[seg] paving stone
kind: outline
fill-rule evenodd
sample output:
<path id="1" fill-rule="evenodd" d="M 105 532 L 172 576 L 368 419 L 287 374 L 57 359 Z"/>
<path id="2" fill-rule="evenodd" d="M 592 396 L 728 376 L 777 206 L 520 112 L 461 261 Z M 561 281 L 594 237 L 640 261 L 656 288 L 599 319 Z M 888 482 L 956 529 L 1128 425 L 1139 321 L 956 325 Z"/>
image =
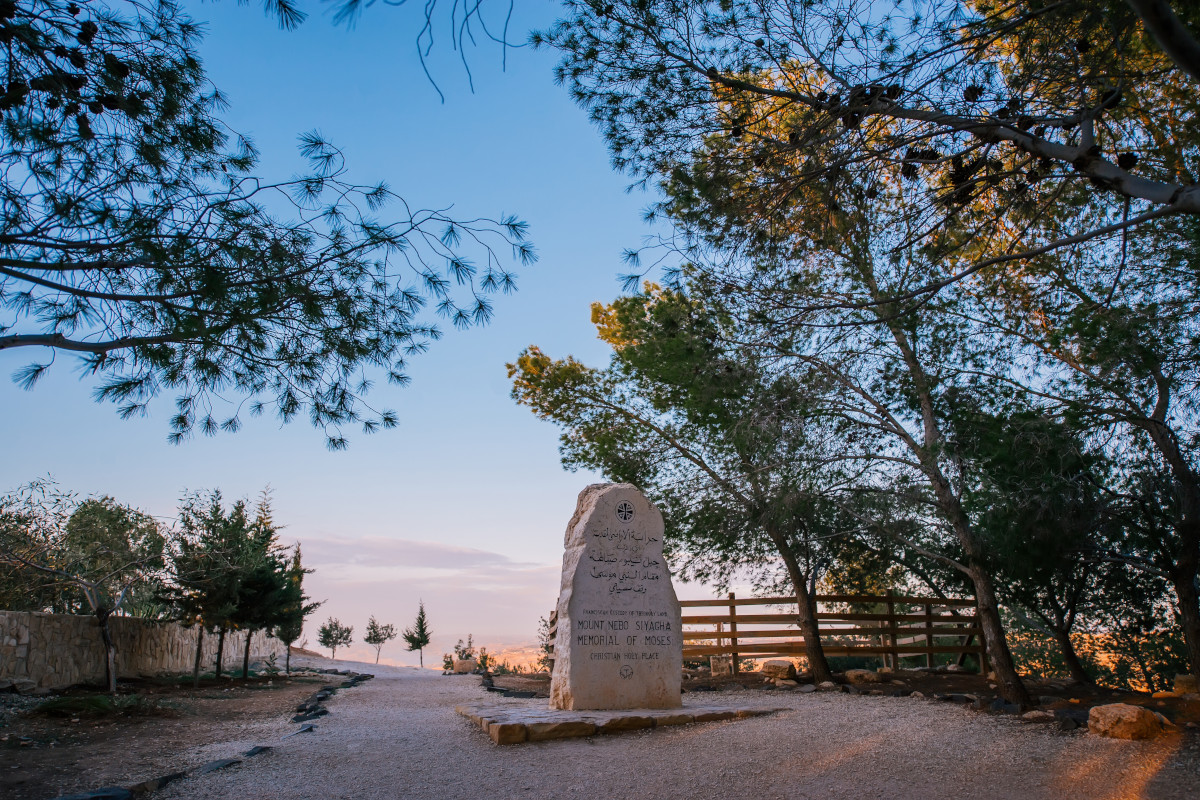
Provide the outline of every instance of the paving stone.
<path id="1" fill-rule="evenodd" d="M 208 762 L 195 769 L 195 775 L 201 775 L 211 773 L 241 763 L 241 759 L 220 759 Z"/>
<path id="2" fill-rule="evenodd" d="M 532 742 L 549 740 L 590 736 L 597 732 L 597 726 L 593 722 L 582 720 L 569 720 L 558 722 L 534 722 L 526 725 L 528 741 Z"/>
<path id="3" fill-rule="evenodd" d="M 487 729 L 488 734 L 496 744 L 512 744 L 526 741 L 528 732 L 524 724 L 516 722 L 493 722 L 488 724 Z"/>
<path id="4" fill-rule="evenodd" d="M 676 725 L 689 724 L 695 722 L 694 715 L 686 713 L 673 713 L 655 717 L 655 727 L 663 727 Z"/>
<path id="5" fill-rule="evenodd" d="M 637 715 L 621 715 L 609 719 L 598 727 L 598 732 L 602 734 L 609 734 L 652 727 L 654 726 L 654 717 Z"/>

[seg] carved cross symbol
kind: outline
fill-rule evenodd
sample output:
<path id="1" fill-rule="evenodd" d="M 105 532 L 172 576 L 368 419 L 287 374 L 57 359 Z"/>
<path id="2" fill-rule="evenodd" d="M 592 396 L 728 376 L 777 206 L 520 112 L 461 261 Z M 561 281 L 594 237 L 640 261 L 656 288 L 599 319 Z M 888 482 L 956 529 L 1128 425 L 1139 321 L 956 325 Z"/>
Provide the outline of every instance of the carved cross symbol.
<path id="1" fill-rule="evenodd" d="M 621 667 L 619 671 L 620 678 L 627 679 L 632 677 L 633 669 L 630 665 L 626 664 Z"/>
<path id="2" fill-rule="evenodd" d="M 632 504 L 626 501 L 622 501 L 617 507 L 615 513 L 619 520 L 623 522 L 628 522 L 634 517 L 634 510 Z"/>

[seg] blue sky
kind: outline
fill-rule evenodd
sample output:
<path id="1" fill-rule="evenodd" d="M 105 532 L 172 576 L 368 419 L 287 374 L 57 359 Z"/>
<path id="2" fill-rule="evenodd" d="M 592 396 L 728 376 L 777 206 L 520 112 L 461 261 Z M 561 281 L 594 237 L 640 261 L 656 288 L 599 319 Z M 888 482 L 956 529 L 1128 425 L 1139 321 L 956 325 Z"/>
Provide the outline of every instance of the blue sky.
<path id="1" fill-rule="evenodd" d="M 639 217 L 650 196 L 625 193 L 626 179 L 610 170 L 605 144 L 582 112 L 552 80 L 553 53 L 511 49 L 502 72 L 498 47 L 484 46 L 469 54 L 475 81 L 474 94 L 444 32 L 436 41 L 431 66 L 447 99 L 444 104 L 421 72 L 414 48 L 422 4 L 395 8 L 376 3 L 352 30 L 334 27 L 320 6 L 298 31 L 284 32 L 258 8 L 226 1 L 190 5 L 192 15 L 208 24 L 203 56 L 210 78 L 230 99 L 227 123 L 253 138 L 263 154 L 260 175 L 281 179 L 303 168 L 295 149 L 297 134 L 315 128 L 345 151 L 353 178 L 367 182 L 382 179 L 416 206 L 446 207 L 459 217 L 517 215 L 528 221 L 541 261 L 519 271 L 519 292 L 496 300 L 496 320 L 484 329 L 451 332 L 412 362 L 407 389 L 379 383 L 370 400 L 400 412 L 399 429 L 352 437 L 348 452 L 329 453 L 321 432 L 300 421 L 282 427 L 273 419 L 250 420 L 241 432 L 168 445 L 169 397 L 144 418 L 120 421 L 111 407 L 91 401 L 92 382 L 62 353 L 48 377 L 29 393 L 0 380 L 0 435 L 10 456 L 0 460 L 0 489 L 7 490 L 46 473 L 81 495 L 106 494 L 155 514 L 170 518 L 183 491 L 220 488 L 228 498 L 253 497 L 268 484 L 286 537 L 302 541 L 307 563 L 318 571 L 309 578 L 310 593 L 328 603 L 315 616 L 337 615 L 362 633 L 369 613 L 402 626 L 409 624 L 422 597 L 436 635 L 431 650 L 439 654 L 469 632 L 488 643 L 532 641 L 538 617 L 554 606 L 563 533 L 579 490 L 597 476 L 564 473 L 557 457 L 557 429 L 512 402 L 504 367 L 529 343 L 597 365 L 608 357 L 589 321 L 589 303 L 619 294 L 620 253 L 650 232 Z M 518 8 L 511 27 L 515 40 L 552 20 L 556 4 L 534 0 Z M 0 353 L 0 367 L 7 376 L 29 360 L 28 352 Z M 416 663 L 396 644 L 383 651 L 398 663 Z M 347 657 L 369 652 L 359 643 Z"/>

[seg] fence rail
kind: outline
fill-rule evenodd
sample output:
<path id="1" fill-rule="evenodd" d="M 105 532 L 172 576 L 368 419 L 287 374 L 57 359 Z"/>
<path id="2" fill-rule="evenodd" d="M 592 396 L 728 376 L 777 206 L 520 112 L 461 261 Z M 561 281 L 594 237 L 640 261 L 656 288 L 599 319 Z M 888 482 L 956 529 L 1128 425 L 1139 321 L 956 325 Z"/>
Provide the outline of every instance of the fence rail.
<path id="1" fill-rule="evenodd" d="M 901 659 L 923 657 L 927 666 L 933 666 L 935 655 L 957 655 L 959 665 L 973 655 L 986 672 L 986 656 L 972 598 L 938 598 L 891 594 L 883 595 L 816 595 L 818 632 L 826 656 L 880 656 L 893 667 L 899 666 Z M 732 592 L 726 598 L 681 601 L 685 659 L 717 655 L 731 656 L 732 669 L 737 672 L 739 659 L 805 655 L 804 639 L 798 627 L 795 597 L 738 598 Z M 754 607 L 788 607 L 787 612 L 755 613 Z M 723 613 L 714 613 L 719 606 Z"/>
<path id="2" fill-rule="evenodd" d="M 818 630 L 826 656 L 882 656 L 892 667 L 899 667 L 901 659 L 923 657 L 927 666 L 933 666 L 935 655 L 957 655 L 959 665 L 973 655 L 986 673 L 986 656 L 972 598 L 938 598 L 891 594 L 883 595 L 816 595 Z M 681 601 L 683 659 L 711 656 L 731 656 L 733 671 L 737 672 L 739 659 L 805 655 L 804 638 L 798 628 L 795 597 L 737 598 L 733 592 L 725 598 Z M 791 611 L 768 613 L 743 613 L 739 609 L 751 607 L 789 607 Z M 553 644 L 558 622 L 556 610 L 550 614 L 550 640 Z M 692 609 L 705 610 L 714 607 L 723 608 L 723 613 L 686 613 Z"/>

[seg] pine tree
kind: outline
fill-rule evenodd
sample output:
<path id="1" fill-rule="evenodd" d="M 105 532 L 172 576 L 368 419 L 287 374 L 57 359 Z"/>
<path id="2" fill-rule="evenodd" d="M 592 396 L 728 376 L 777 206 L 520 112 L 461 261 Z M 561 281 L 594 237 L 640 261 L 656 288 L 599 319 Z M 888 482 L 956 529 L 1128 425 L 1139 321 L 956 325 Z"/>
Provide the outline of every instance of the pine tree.
<path id="1" fill-rule="evenodd" d="M 419 663 L 423 669 L 423 648 L 429 645 L 432 634 L 428 627 L 423 601 L 419 605 L 419 610 L 413 627 L 405 630 L 403 636 L 407 644 L 407 649 L 410 653 L 415 650 L 419 652 Z"/>
<path id="2" fill-rule="evenodd" d="M 274 635 L 288 647 L 285 658 L 285 672 L 290 673 L 290 651 L 292 644 L 302 635 L 305 618 L 323 604 L 319 602 L 308 602 L 311 598 L 304 594 L 302 585 L 304 576 L 314 570 L 304 568 L 302 564 L 301 548 L 298 543 L 294 548 L 290 565 L 287 571 L 287 585 L 278 610 L 278 617 L 274 629 Z"/>

